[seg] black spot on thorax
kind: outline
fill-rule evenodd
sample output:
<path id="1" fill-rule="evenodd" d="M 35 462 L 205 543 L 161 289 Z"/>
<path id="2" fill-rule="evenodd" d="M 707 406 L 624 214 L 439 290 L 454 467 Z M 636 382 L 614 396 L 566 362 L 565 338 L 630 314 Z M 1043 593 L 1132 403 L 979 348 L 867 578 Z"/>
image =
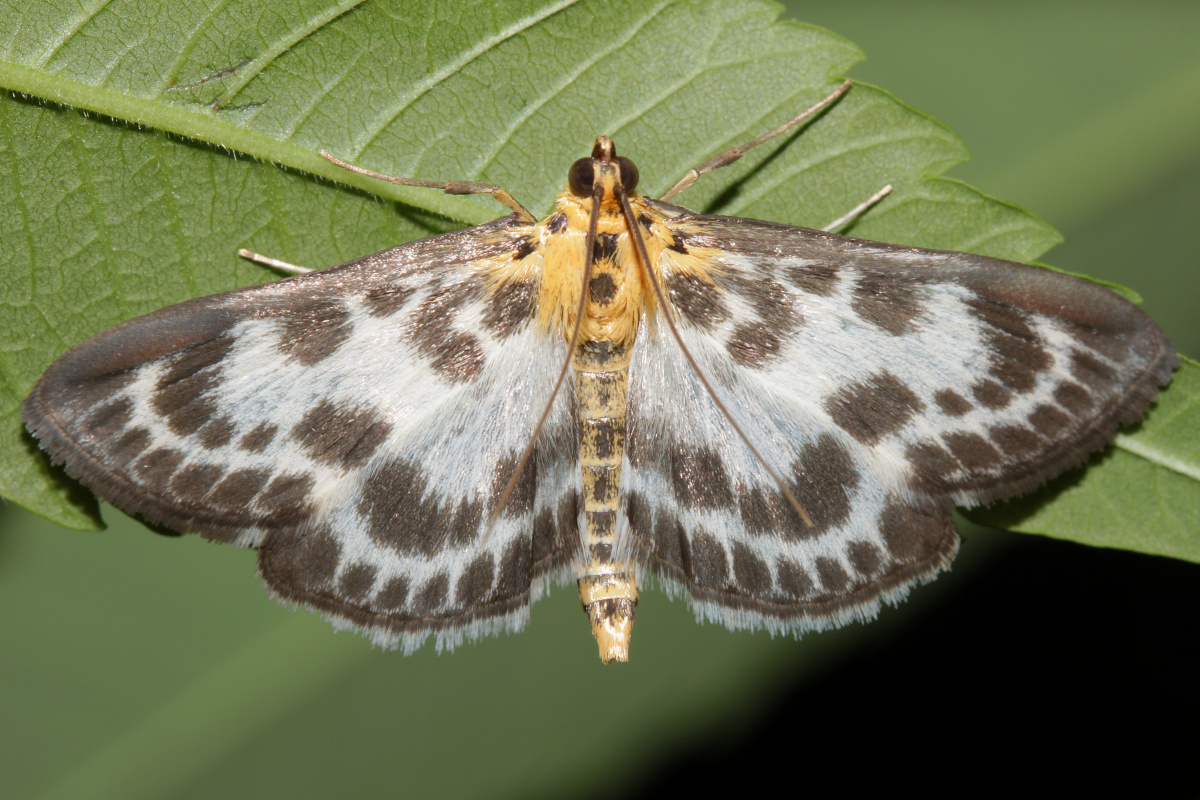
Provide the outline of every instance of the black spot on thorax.
<path id="1" fill-rule="evenodd" d="M 596 261 L 615 261 L 618 247 L 618 238 L 616 234 L 608 233 L 598 233 L 593 248 L 593 256 Z"/>
<path id="2" fill-rule="evenodd" d="M 605 272 L 595 276 L 590 280 L 589 287 L 589 293 L 592 301 L 601 305 L 607 305 L 613 301 L 617 293 L 617 286 L 610 274 Z"/>

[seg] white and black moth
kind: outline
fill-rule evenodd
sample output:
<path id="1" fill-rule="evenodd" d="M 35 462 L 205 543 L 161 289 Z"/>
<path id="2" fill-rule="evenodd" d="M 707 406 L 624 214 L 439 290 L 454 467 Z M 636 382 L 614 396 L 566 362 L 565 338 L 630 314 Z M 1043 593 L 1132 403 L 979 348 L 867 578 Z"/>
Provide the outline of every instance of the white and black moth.
<path id="1" fill-rule="evenodd" d="M 738 628 L 797 634 L 867 618 L 948 566 L 959 546 L 950 511 L 1028 492 L 1106 445 L 1120 425 L 1138 421 L 1178 362 L 1167 336 L 1138 308 L 1097 284 L 1039 268 L 980 256 L 883 244 L 750 219 L 702 215 L 636 194 L 636 170 L 601 136 L 591 157 L 575 163 L 553 213 L 540 222 L 505 195 L 516 213 L 480 226 L 425 239 L 319 272 L 178 304 L 112 328 L 69 350 L 46 371 L 22 407 L 26 424 L 53 459 L 105 500 L 153 522 L 259 551 L 259 569 L 273 596 L 321 611 L 338 626 L 365 631 L 375 642 L 411 651 L 433 634 L 441 646 L 526 624 L 530 604 L 553 582 L 576 579 L 605 661 L 626 659 L 638 579 L 648 573 L 689 599 L 698 617 Z M 567 380 L 551 401 L 561 369 Z"/>

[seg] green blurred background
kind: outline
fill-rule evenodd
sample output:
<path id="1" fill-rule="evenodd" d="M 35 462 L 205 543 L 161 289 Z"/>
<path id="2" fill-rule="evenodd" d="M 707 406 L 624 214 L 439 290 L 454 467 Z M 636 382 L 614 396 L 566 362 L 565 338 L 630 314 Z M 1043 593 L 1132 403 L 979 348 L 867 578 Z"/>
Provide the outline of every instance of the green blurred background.
<path id="1" fill-rule="evenodd" d="M 602 669 L 572 590 L 559 590 L 537 604 L 526 632 L 467 646 L 451 655 L 385 653 L 305 612 L 291 613 L 270 602 L 254 573 L 254 554 L 187 538 L 156 537 L 107 508 L 110 531 L 92 534 L 65 531 L 8 505 L 0 519 L 0 797 L 535 797 L 663 794 L 673 788 L 704 795 L 780 775 L 795 780 L 796 793 L 926 778 L 952 752 L 1016 757 L 987 783 L 1017 779 L 1023 767 L 1042 762 L 1109 788 L 1154 757 L 1149 786 L 1183 768 L 1159 722 L 1200 711 L 1194 679 L 1200 662 L 1188 651 L 1200 607 L 1198 566 L 988 531 L 969 530 L 955 570 L 876 622 L 795 642 L 695 625 L 685 605 L 651 590 L 642 602 L 632 664 Z M 948 173 L 1039 214 L 1063 233 L 1067 242 L 1043 257 L 1048 264 L 1131 285 L 1184 353 L 1200 356 L 1200 266 L 1196 243 L 1200 195 L 1200 3 L 1108 2 L 841 2 L 789 2 L 787 15 L 826 27 L 859 44 L 869 58 L 850 72 L 949 124 L 964 138 L 975 159 Z M 927 765 L 912 777 L 886 767 L 892 763 Z M 850 785 L 839 775 L 845 764 L 862 764 Z"/>

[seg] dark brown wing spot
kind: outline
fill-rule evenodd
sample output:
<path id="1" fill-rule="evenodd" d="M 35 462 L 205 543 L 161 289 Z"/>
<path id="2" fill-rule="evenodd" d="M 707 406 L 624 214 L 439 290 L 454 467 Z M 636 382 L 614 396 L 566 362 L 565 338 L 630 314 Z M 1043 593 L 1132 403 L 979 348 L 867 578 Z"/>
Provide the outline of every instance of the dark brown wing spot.
<path id="1" fill-rule="evenodd" d="M 96 375 L 92 371 L 104 368 L 110 365 L 89 362 L 90 371 L 86 377 L 76 378 L 70 382 L 73 395 L 82 406 L 93 406 L 107 402 L 134 380 L 137 365 L 116 367 L 127 371 Z M 112 355 L 119 359 L 121 354 L 117 353 Z"/>
<path id="2" fill-rule="evenodd" d="M 799 290 L 806 293 L 821 296 L 828 296 L 832 295 L 840 279 L 840 267 L 830 263 L 812 262 L 787 270 L 786 275 L 789 281 Z"/>
<path id="3" fill-rule="evenodd" d="M 236 509 L 240 509 L 247 505 L 258 493 L 267 482 L 269 475 L 266 470 L 242 469 L 231 473 L 213 490 L 208 502 L 218 507 Z"/>
<path id="4" fill-rule="evenodd" d="M 851 384 L 826 399 L 825 408 L 836 423 L 863 444 L 874 445 L 884 437 L 899 430 L 917 413 L 924 409 L 924 404 L 916 394 L 892 374 L 885 371 L 874 374 L 865 381 Z"/>
<path id="5" fill-rule="evenodd" d="M 532 577 L 529 544 L 522 537 L 512 541 L 505 550 L 497 575 L 497 584 L 494 594 L 499 598 L 519 597 L 528 593 Z"/>
<path id="6" fill-rule="evenodd" d="M 395 284 L 374 287 L 368 290 L 363 298 L 363 303 L 369 315 L 373 317 L 388 317 L 400 311 L 412 294 L 412 290 L 402 285 Z"/>
<path id="7" fill-rule="evenodd" d="M 307 366 L 316 364 L 333 354 L 349 337 L 352 330 L 351 314 L 341 301 L 328 298 L 316 298 L 290 309 L 281 320 L 283 327 L 280 348 L 284 354 Z"/>
<path id="8" fill-rule="evenodd" d="M 853 541 L 848 545 L 846 550 L 848 559 L 855 572 L 863 578 L 869 579 L 882 571 L 884 558 L 880 550 L 869 542 L 861 541 Z"/>
<path id="9" fill-rule="evenodd" d="M 532 558 L 536 561 L 553 553 L 556 539 L 555 519 L 553 510 L 549 508 L 543 508 L 535 515 L 533 523 L 533 532 L 531 540 Z"/>
<path id="10" fill-rule="evenodd" d="M 213 464 L 191 464 L 179 470 L 175 474 L 170 483 L 171 491 L 181 498 L 194 501 L 203 498 L 226 472 L 222 466 Z"/>
<path id="11" fill-rule="evenodd" d="M 220 385 L 220 375 L 212 369 L 171 378 L 177 371 L 173 369 L 158 382 L 151 404 L 166 420 L 168 426 L 176 435 L 185 436 L 197 432 L 216 415 L 216 402 L 210 393 Z"/>
<path id="12" fill-rule="evenodd" d="M 264 451 L 269 444 L 273 441 L 278 429 L 276 425 L 266 422 L 262 422 L 242 437 L 239 443 L 240 448 L 248 452 L 255 453 Z"/>
<path id="13" fill-rule="evenodd" d="M 1094 405 L 1093 397 L 1084 387 L 1072 382 L 1064 382 L 1055 389 L 1054 396 L 1057 403 L 1072 414 L 1080 415 L 1084 413 Z"/>
<path id="14" fill-rule="evenodd" d="M 447 334 L 445 338 L 432 345 L 429 349 L 421 353 L 432 358 L 431 366 L 441 376 L 452 383 L 469 382 L 478 377 L 484 367 L 485 357 L 481 344 L 475 336 L 461 332 L 455 331 Z"/>
<path id="15" fill-rule="evenodd" d="M 122 470 L 126 469 L 135 458 L 148 447 L 151 438 L 148 429 L 137 427 L 129 430 L 122 434 L 108 450 L 105 459 L 113 467 Z"/>
<path id="16" fill-rule="evenodd" d="M 453 321 L 463 306 L 481 296 L 482 290 L 478 285 L 466 283 L 434 286 L 430 295 L 420 303 L 408 335 L 421 356 L 431 361 L 433 368 L 444 378 L 452 382 L 466 382 L 478 376 L 484 364 L 484 355 L 481 345 L 475 336 L 453 328 Z"/>
<path id="17" fill-rule="evenodd" d="M 943 541 L 946 529 L 949 524 L 949 510 L 919 510 L 906 505 L 894 498 L 889 498 L 880 515 L 879 529 L 893 560 L 902 564 L 908 564 L 925 561 L 935 555 Z"/>
<path id="18" fill-rule="evenodd" d="M 917 321 L 925 312 L 922 294 L 923 282 L 908 273 L 891 271 L 861 273 L 854 288 L 851 304 L 852 309 L 867 322 L 897 336 L 917 330 Z"/>
<path id="19" fill-rule="evenodd" d="M 807 526 L 789 507 L 791 524 L 784 529 L 784 535 L 798 539 L 812 538 L 845 522 L 851 512 L 851 501 L 859 482 L 860 476 L 848 451 L 832 435 L 822 434 L 816 442 L 806 445 L 792 466 L 793 481 L 789 487 L 801 506 L 811 518 L 813 525 Z"/>
<path id="20" fill-rule="evenodd" d="M 741 485 L 737 492 L 739 515 L 747 531 L 754 535 L 770 534 L 780 530 L 793 530 L 797 524 L 802 524 L 782 494 L 773 487 L 767 489 L 757 486 L 750 488 Z"/>
<path id="21" fill-rule="evenodd" d="M 465 569 L 457 582 L 455 590 L 455 604 L 461 608 L 469 608 L 481 604 L 491 591 L 495 572 L 495 562 L 492 553 L 482 553 L 473 560 Z"/>
<path id="22" fill-rule="evenodd" d="M 257 505 L 267 512 L 280 515 L 287 519 L 294 519 L 307 512 L 311 501 L 311 494 L 314 483 L 312 476 L 307 474 L 283 474 L 274 478 L 256 500 Z"/>
<path id="23" fill-rule="evenodd" d="M 1043 346 L 1041 339 L 1029 322 L 1028 315 L 1017 309 L 993 303 L 981 298 L 975 298 L 966 302 L 969 312 L 983 324 L 983 341 L 991 351 L 990 374 L 1002 384 L 1018 393 L 1027 393 L 1035 387 L 1037 374 L 1049 368 L 1054 360 Z"/>
<path id="24" fill-rule="evenodd" d="M 1024 427 L 1017 425 L 1000 425 L 992 427 L 989 431 L 989 438 L 1005 454 L 1015 459 L 1022 459 L 1035 455 L 1042 447 L 1043 440 L 1034 432 Z"/>
<path id="25" fill-rule="evenodd" d="M 272 539 L 260 554 L 260 563 L 269 559 L 270 563 L 269 579 L 272 585 L 281 585 L 303 590 L 322 590 L 330 588 L 341 559 L 341 545 L 328 528 L 322 527 L 296 537 L 282 537 L 278 544 Z"/>
<path id="26" fill-rule="evenodd" d="M 428 616 L 445 605 L 448 596 L 449 584 L 449 578 L 446 572 L 441 572 L 429 580 L 417 593 L 411 605 L 411 611 L 415 617 Z"/>
<path id="27" fill-rule="evenodd" d="M 722 460 L 716 451 L 704 446 L 692 447 L 677 442 L 673 448 L 672 486 L 674 495 L 680 504 L 689 508 L 725 508 L 733 503 L 732 485 Z"/>
<path id="28" fill-rule="evenodd" d="M 184 460 L 184 453 L 170 448 L 161 447 L 153 450 L 138 459 L 136 465 L 136 471 L 141 479 L 143 487 L 150 493 L 161 497 L 165 492 L 172 476 L 178 467 Z"/>
<path id="29" fill-rule="evenodd" d="M 685 320 L 703 330 L 710 331 L 728 318 L 728 311 L 721 299 L 721 291 L 713 284 L 691 273 L 673 272 L 666 277 L 665 287 L 670 298 Z"/>
<path id="30" fill-rule="evenodd" d="M 1072 350 L 1070 355 L 1072 375 L 1083 384 L 1090 386 L 1102 386 L 1109 383 L 1114 379 L 1116 374 L 1113 369 L 1090 354 L 1079 350 Z"/>
<path id="31" fill-rule="evenodd" d="M 526 558 L 536 564 L 551 559 L 560 553 L 569 551 L 578 545 L 578 494 L 573 490 L 563 495 L 557 513 L 552 508 L 543 508 L 535 518 L 531 553 L 526 552 Z"/>
<path id="32" fill-rule="evenodd" d="M 952 454 L 935 442 L 926 441 L 908 445 L 905 455 L 912 467 L 912 474 L 908 481 L 913 488 L 930 493 L 943 493 L 949 490 L 950 477 L 959 470 L 959 465 Z"/>
<path id="33" fill-rule="evenodd" d="M 222 447 L 229 442 L 235 429 L 233 421 L 229 417 L 222 416 L 210 420 L 198 433 L 198 438 L 203 448 L 211 450 Z"/>
<path id="34" fill-rule="evenodd" d="M 410 581 L 407 575 L 401 575 L 390 578 L 383 586 L 374 598 L 372 605 L 379 610 L 386 612 L 395 612 L 404 608 L 410 587 Z"/>
<path id="35" fill-rule="evenodd" d="M 221 337 L 197 344 L 180 352 L 173 357 L 167 369 L 159 379 L 158 389 L 173 384 L 216 366 L 227 356 L 234 344 L 234 338 L 227 336 Z"/>
<path id="36" fill-rule="evenodd" d="M 971 411 L 974 406 L 957 392 L 951 389 L 943 389 L 936 392 L 934 396 L 935 401 L 943 412 L 952 417 L 960 417 Z"/>
<path id="37" fill-rule="evenodd" d="M 103 441 L 115 436 L 126 428 L 132 420 L 133 405 L 131 400 L 123 398 L 103 405 L 91 412 L 82 427 L 97 438 Z"/>
<path id="38" fill-rule="evenodd" d="M 511 336 L 537 315 L 538 286 L 534 280 L 508 281 L 495 288 L 489 299 L 483 320 L 484 325 L 502 339 Z"/>
<path id="39" fill-rule="evenodd" d="M 234 340 L 226 335 L 198 344 L 175 355 L 158 381 L 152 399 L 153 408 L 164 416 L 171 430 L 181 436 L 195 433 L 216 414 L 216 404 L 210 393 L 220 384 L 219 363 L 229 354 Z"/>
<path id="40" fill-rule="evenodd" d="M 971 388 L 973 397 L 983 407 L 994 410 L 1003 409 L 1013 401 L 1013 392 L 995 381 L 988 379 L 984 379 L 973 384 Z"/>
<path id="41" fill-rule="evenodd" d="M 949 450 L 964 467 L 972 471 L 986 471 L 996 469 L 1002 460 L 1001 454 L 990 442 L 981 435 L 972 431 L 945 433 L 942 438 Z"/>
<path id="42" fill-rule="evenodd" d="M 692 536 L 684 552 L 683 566 L 693 583 L 702 587 L 724 587 L 728 581 L 729 570 L 727 554 L 721 542 L 711 535 L 698 529 Z"/>
<path id="43" fill-rule="evenodd" d="M 839 562 L 829 557 L 820 556 L 815 559 L 816 572 L 826 595 L 839 595 L 847 589 L 850 583 L 850 577 Z"/>
<path id="44" fill-rule="evenodd" d="M 815 591 L 815 585 L 812 579 L 804 569 L 793 561 L 785 559 L 779 559 L 776 563 L 777 578 L 779 586 L 784 594 L 793 598 L 800 599 L 811 597 Z"/>
<path id="45" fill-rule="evenodd" d="M 471 541 L 479 535 L 479 525 L 482 518 L 482 502 L 468 503 L 464 498 L 457 506 L 430 491 L 424 474 L 419 465 L 396 459 L 379 470 L 373 480 L 364 484 L 358 507 L 367 525 L 368 534 L 381 545 L 392 548 L 403 555 L 435 556 L 449 543 L 459 544 Z"/>
<path id="46" fill-rule="evenodd" d="M 733 570 L 736 581 L 740 588 L 747 594 L 759 597 L 769 595 L 772 588 L 772 581 L 768 565 L 744 543 L 740 541 L 735 541 L 732 546 L 733 560 Z"/>
<path id="47" fill-rule="evenodd" d="M 523 468 L 521 477 L 516 481 L 503 509 L 498 509 L 506 517 L 522 516 L 532 512 L 536 493 L 540 448 L 535 446 Z M 497 461 L 493 472 L 489 493 L 498 499 L 515 473 L 521 453 L 514 451 Z"/>
<path id="48" fill-rule="evenodd" d="M 379 413 L 370 408 L 342 408 L 326 400 L 308 410 L 291 432 L 291 436 L 319 463 L 339 466 L 348 469 L 362 466 L 367 462 L 389 434 L 391 426 Z"/>
<path id="49" fill-rule="evenodd" d="M 679 519 L 667 509 L 660 507 L 655 518 L 653 532 L 653 544 L 655 554 L 663 561 L 675 566 L 683 566 L 687 546 L 687 535 Z"/>
<path id="50" fill-rule="evenodd" d="M 782 284 L 768 278 L 758 278 L 752 279 L 741 276 L 731 276 L 726 282 L 730 289 L 736 292 L 752 304 L 766 328 L 778 337 L 793 333 L 803 322 L 803 317 L 795 306 L 794 298 Z"/>
<path id="51" fill-rule="evenodd" d="M 762 368 L 779 355 L 782 343 L 780 338 L 762 324 L 741 324 L 736 327 L 726 345 L 728 352 L 735 362 L 744 367 Z"/>
<path id="52" fill-rule="evenodd" d="M 1049 438 L 1060 438 L 1064 431 L 1070 428 L 1072 423 L 1071 418 L 1057 408 L 1048 404 L 1039 404 L 1028 417 L 1029 421 L 1040 433 Z"/>
<path id="53" fill-rule="evenodd" d="M 373 565 L 363 562 L 358 562 L 349 566 L 343 573 L 338 582 L 338 589 L 345 598 L 351 601 L 358 601 L 367 595 L 375 583 L 377 568 Z"/>

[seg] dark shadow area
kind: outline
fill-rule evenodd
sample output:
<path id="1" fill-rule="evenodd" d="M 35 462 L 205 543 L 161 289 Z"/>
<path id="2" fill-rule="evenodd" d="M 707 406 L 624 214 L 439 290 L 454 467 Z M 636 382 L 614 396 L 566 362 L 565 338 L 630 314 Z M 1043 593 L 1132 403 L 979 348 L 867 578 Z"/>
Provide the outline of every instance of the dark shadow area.
<path id="1" fill-rule="evenodd" d="M 1200 565 L 1026 536 L 1028 542 L 999 557 L 951 602 L 944 603 L 891 644 L 863 654 L 826 677 L 781 698 L 770 715 L 738 741 L 712 741 L 667 765 L 632 796 L 757 796 L 779 781 L 779 796 L 873 796 L 911 787 L 933 795 L 1046 796 L 1064 789 L 1079 797 L 1168 797 L 1195 796 L 1195 721 L 1200 715 L 1197 601 L 1200 597 Z"/>

